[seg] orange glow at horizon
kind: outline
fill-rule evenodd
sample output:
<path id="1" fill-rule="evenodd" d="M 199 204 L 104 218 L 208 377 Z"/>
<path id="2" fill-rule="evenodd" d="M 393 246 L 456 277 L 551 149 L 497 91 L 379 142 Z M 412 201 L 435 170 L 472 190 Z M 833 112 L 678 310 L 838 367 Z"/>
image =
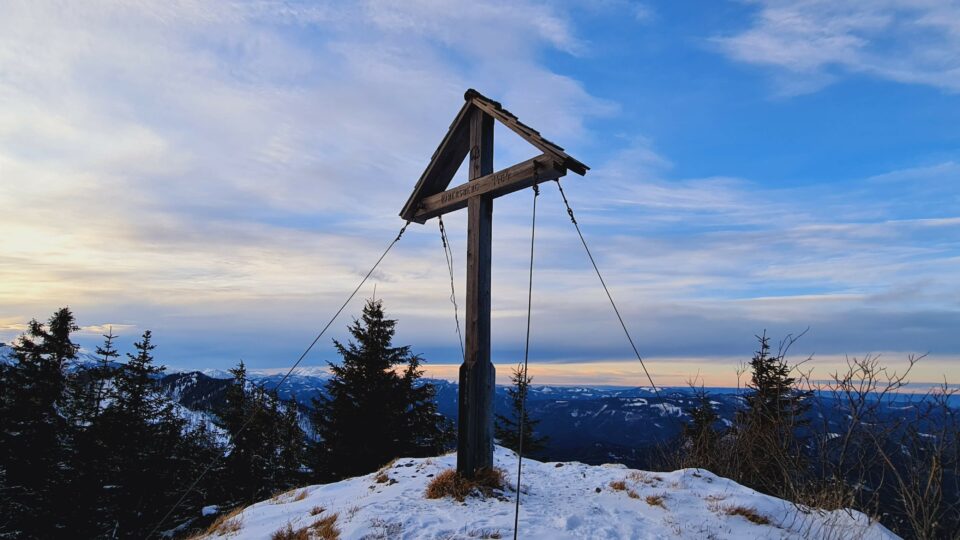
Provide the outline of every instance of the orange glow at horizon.
<path id="1" fill-rule="evenodd" d="M 558 363 L 530 362 L 529 373 L 533 378 L 533 384 L 636 387 L 650 384 L 639 362 L 635 360 Z M 745 360 L 741 358 L 725 358 L 699 359 L 683 358 L 667 359 L 645 359 L 645 364 L 657 386 L 671 387 L 695 385 L 709 387 L 743 387 L 749 380 L 749 372 L 742 373 L 738 379 L 738 369 Z M 926 357 L 918 362 L 907 379 L 917 386 L 932 387 L 945 382 L 943 373 L 951 373 L 951 366 L 955 366 L 960 359 L 949 357 Z M 827 380 L 832 373 L 846 370 L 845 355 L 835 355 L 828 357 L 816 358 L 803 364 L 802 371 L 812 369 L 811 377 L 815 380 Z M 428 364 L 422 365 L 426 377 L 457 381 L 460 364 Z M 881 358 L 890 370 L 900 372 L 907 368 L 907 353 L 885 353 Z M 515 364 L 496 363 L 497 384 L 508 384 Z M 952 385 L 960 384 L 960 377 L 947 377 L 946 382 Z"/>

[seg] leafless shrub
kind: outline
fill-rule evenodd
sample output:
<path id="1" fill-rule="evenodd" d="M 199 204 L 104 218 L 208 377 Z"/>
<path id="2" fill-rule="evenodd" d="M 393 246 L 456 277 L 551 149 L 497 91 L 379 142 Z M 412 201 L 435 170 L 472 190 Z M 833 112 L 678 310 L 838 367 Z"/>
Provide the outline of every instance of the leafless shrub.
<path id="1" fill-rule="evenodd" d="M 945 538 L 960 539 L 960 417 L 951 403 L 958 391 L 945 383 L 924 394 L 906 394 L 908 377 L 923 356 L 908 356 L 906 368 L 897 372 L 885 366 L 875 354 L 858 358 L 847 358 L 845 368 L 832 374 L 825 380 L 816 380 L 802 362 L 791 367 L 792 390 L 806 394 L 816 413 L 802 416 L 783 415 L 774 419 L 781 425 L 777 430 L 759 429 L 761 423 L 738 415 L 732 428 L 718 434 L 707 448 L 699 441 L 685 440 L 679 450 L 667 455 L 670 467 L 701 467 L 764 492 L 797 503 L 796 520 L 816 522 L 810 509 L 855 509 L 871 516 L 902 536 L 922 539 Z M 781 358 L 797 338 L 789 337 L 782 342 L 776 357 Z M 744 367 L 738 368 L 738 381 L 748 370 Z"/>

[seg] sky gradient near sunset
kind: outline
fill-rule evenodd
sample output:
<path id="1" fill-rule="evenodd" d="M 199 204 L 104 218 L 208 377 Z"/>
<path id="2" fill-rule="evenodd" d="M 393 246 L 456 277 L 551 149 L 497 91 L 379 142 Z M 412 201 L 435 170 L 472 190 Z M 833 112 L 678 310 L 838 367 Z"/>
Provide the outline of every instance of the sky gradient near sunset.
<path id="1" fill-rule="evenodd" d="M 927 354 L 913 381 L 960 381 L 960 4 L 927 0 L 671 2 L 402 1 L 366 2 L 55 2 L 0 0 L 0 341 L 12 341 L 31 317 L 42 318 L 69 304 L 83 327 L 78 340 L 89 351 L 111 325 L 125 350 L 144 329 L 153 329 L 159 361 L 180 368 L 227 368 L 242 359 L 252 368 L 280 368 L 296 359 L 403 225 L 397 214 L 471 87 L 491 97 L 592 168 L 586 177 L 568 176 L 563 185 L 636 342 L 663 384 L 679 384 L 698 374 L 707 385 L 734 385 L 736 362 L 748 359 L 763 329 L 776 340 L 810 329 L 791 351 L 795 361 L 811 356 L 823 376 L 846 356 L 880 353 L 898 368 L 910 353 Z M 539 201 L 531 360 L 537 382 L 646 384 L 551 183 Z M 336 359 L 330 338 L 345 339 L 345 327 L 374 290 L 399 325 L 397 342 L 414 346 L 440 376 L 459 360 L 448 277 L 435 221 L 411 228 L 304 364 L 318 365 Z M 494 205 L 493 356 L 501 370 L 522 357 L 531 192 L 499 198 Z M 464 305 L 465 211 L 448 216 L 460 304 Z M 517 136 L 498 128 L 496 169 L 535 154 Z"/>

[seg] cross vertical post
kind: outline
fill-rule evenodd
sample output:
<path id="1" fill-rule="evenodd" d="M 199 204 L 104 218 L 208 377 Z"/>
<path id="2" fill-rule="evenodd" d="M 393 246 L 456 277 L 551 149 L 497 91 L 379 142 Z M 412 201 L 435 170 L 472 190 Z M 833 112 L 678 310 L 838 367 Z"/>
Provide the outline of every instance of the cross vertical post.
<path id="1" fill-rule="evenodd" d="M 465 101 L 400 213 L 402 219 L 422 224 L 432 218 L 464 208 L 468 209 L 466 298 L 464 360 L 459 370 L 458 437 L 457 471 L 461 476 L 472 477 L 480 470 L 493 466 L 493 434 L 495 370 L 490 358 L 491 330 L 491 251 L 493 199 L 560 177 L 571 171 L 583 176 L 589 167 L 564 152 L 563 148 L 547 140 L 537 131 L 523 123 L 499 103 L 470 88 L 464 95 Z M 494 121 L 515 133 L 542 153 L 537 156 L 499 171 L 493 172 Z M 469 157 L 469 180 L 460 186 L 449 187 L 458 169 Z"/>
<path id="2" fill-rule="evenodd" d="M 473 477 L 478 470 L 493 467 L 493 403 L 495 383 L 495 369 L 490 358 L 491 256 L 493 196 L 489 194 L 476 194 L 467 201 L 468 219 L 465 358 L 459 372 L 459 392 L 458 449 L 457 470 L 462 476 Z M 477 108 L 471 111 L 469 142 L 469 180 L 473 182 L 493 172 L 493 117 Z"/>

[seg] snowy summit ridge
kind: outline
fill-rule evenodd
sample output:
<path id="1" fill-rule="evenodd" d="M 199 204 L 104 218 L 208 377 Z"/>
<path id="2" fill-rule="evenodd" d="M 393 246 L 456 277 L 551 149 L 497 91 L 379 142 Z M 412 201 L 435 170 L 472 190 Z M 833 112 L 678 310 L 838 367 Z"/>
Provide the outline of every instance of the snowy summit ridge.
<path id="1" fill-rule="evenodd" d="M 822 511 L 806 508 L 760 493 L 700 469 L 686 469 L 668 473 L 637 472 L 620 465 L 591 466 L 576 462 L 543 463 L 525 458 L 519 528 L 520 538 L 550 540 L 600 538 L 647 539 L 834 538 L 893 539 L 898 537 L 878 523 L 873 523 L 863 514 L 852 510 Z M 516 454 L 497 446 L 494 463 L 506 472 L 507 488 L 491 497 L 468 497 L 462 504 L 450 498 L 429 500 L 424 496 L 428 483 L 442 471 L 456 467 L 455 453 L 433 458 L 399 459 L 378 472 L 334 483 L 297 489 L 248 507 L 222 521 L 219 527 L 200 538 L 266 539 L 278 531 L 326 531 L 327 536 L 306 535 L 321 538 L 424 538 L 463 539 L 512 537 L 516 471 Z M 339 536 L 330 536 L 330 525 L 339 532 Z"/>

